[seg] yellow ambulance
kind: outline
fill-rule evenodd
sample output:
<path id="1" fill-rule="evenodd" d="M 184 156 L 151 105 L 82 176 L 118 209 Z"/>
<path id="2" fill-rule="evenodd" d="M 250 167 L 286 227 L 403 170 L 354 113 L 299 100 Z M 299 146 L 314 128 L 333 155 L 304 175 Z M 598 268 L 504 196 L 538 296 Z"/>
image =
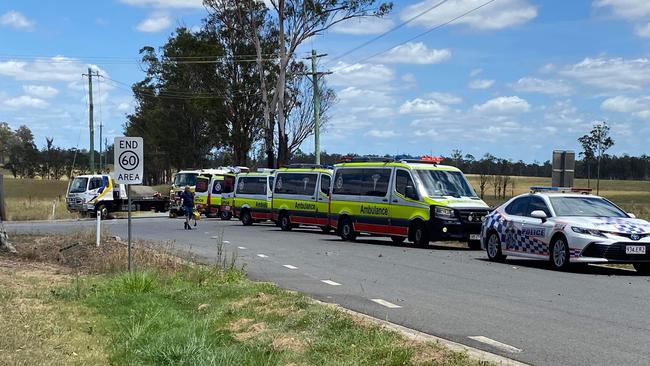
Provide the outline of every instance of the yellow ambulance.
<path id="1" fill-rule="evenodd" d="M 332 170 L 319 165 L 307 164 L 293 164 L 285 168 L 281 168 L 276 172 L 272 198 L 272 207 L 273 219 L 283 231 L 287 231 L 302 224 L 318 226 L 325 232 L 330 232 L 328 213 L 329 213 L 329 192 L 331 184 Z"/>
<path id="2" fill-rule="evenodd" d="M 256 222 L 272 219 L 271 205 L 272 189 L 274 181 L 274 170 L 263 169 L 257 172 L 247 173 L 241 173 L 236 176 L 235 185 L 235 189 L 231 200 L 227 198 L 227 204 L 234 208 L 233 212 L 234 216 L 240 219 L 243 225 L 248 226 Z"/>
<path id="3" fill-rule="evenodd" d="M 474 249 L 480 249 L 480 232 L 482 223 L 489 211 L 489 206 L 479 198 L 461 171 L 455 167 L 440 165 L 442 159 L 424 156 L 416 160 L 398 160 L 390 158 L 370 158 L 364 157 L 348 159 L 339 164 L 335 165 L 330 204 L 330 226 L 336 229 L 342 240 L 355 240 L 360 233 L 391 237 L 395 243 L 401 243 L 407 239 L 417 245 L 426 246 L 432 241 L 465 241 Z"/>

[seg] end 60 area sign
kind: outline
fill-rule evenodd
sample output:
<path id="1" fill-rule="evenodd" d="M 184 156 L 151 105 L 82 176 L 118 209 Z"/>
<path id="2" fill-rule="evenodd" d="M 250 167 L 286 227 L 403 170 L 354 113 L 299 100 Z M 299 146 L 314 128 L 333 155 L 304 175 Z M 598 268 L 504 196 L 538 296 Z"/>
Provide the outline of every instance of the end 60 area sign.
<path id="1" fill-rule="evenodd" d="M 115 181 L 120 184 L 142 184 L 143 170 L 143 139 L 140 137 L 116 137 L 114 140 L 114 155 Z"/>

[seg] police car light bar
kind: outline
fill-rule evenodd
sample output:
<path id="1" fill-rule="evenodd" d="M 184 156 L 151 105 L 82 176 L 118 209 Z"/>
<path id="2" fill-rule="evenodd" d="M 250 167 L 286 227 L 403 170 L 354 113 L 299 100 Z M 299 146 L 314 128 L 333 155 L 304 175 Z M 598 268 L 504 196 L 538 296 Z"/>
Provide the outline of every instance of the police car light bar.
<path id="1" fill-rule="evenodd" d="M 547 192 L 558 193 L 577 193 L 588 194 L 593 190 L 589 188 L 583 188 L 561 187 L 539 186 L 533 186 L 529 188 L 531 193 Z"/>

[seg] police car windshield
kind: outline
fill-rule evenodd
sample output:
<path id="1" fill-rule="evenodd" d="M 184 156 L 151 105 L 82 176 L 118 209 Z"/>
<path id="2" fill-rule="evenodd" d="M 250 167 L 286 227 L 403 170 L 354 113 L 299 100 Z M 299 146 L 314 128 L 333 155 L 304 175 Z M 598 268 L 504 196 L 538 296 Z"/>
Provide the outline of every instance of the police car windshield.
<path id="1" fill-rule="evenodd" d="M 196 184 L 196 179 L 198 175 L 197 173 L 177 173 L 174 180 L 174 185 L 178 187 L 185 186 L 195 186 Z"/>
<path id="2" fill-rule="evenodd" d="M 75 177 L 70 187 L 70 193 L 82 193 L 86 191 L 88 180 L 88 178 L 81 177 L 77 177 L 76 179 Z"/>
<path id="3" fill-rule="evenodd" d="M 455 171 L 427 170 L 416 170 L 416 173 L 423 184 L 429 196 L 434 197 L 439 197 L 450 196 L 459 198 L 460 197 L 476 197 L 476 194 L 461 172 Z"/>
<path id="4" fill-rule="evenodd" d="M 585 196 L 586 197 L 550 197 L 550 201 L 557 216 L 572 216 L 595 217 L 628 217 L 626 213 L 608 201 L 602 198 Z"/>

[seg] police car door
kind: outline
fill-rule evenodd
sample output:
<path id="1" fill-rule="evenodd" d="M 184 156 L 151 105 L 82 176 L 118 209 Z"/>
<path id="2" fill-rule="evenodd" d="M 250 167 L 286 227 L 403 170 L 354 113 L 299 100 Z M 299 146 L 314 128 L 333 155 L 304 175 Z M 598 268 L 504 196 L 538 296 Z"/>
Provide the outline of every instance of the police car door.
<path id="1" fill-rule="evenodd" d="M 541 197 L 531 196 L 530 199 L 524 220 L 523 232 L 525 241 L 524 248 L 527 254 L 544 255 L 549 255 L 549 244 L 546 239 L 546 237 L 553 229 L 554 224 L 548 221 L 532 217 L 531 213 L 538 210 L 545 212 L 548 218 L 552 216 L 546 203 Z"/>
<path id="2" fill-rule="evenodd" d="M 523 196 L 512 201 L 505 209 L 507 215 L 507 219 L 504 223 L 504 231 L 505 240 L 502 244 L 506 251 L 510 251 L 514 252 L 523 253 L 522 233 L 524 229 L 525 216 L 530 200 L 530 196 Z"/>

